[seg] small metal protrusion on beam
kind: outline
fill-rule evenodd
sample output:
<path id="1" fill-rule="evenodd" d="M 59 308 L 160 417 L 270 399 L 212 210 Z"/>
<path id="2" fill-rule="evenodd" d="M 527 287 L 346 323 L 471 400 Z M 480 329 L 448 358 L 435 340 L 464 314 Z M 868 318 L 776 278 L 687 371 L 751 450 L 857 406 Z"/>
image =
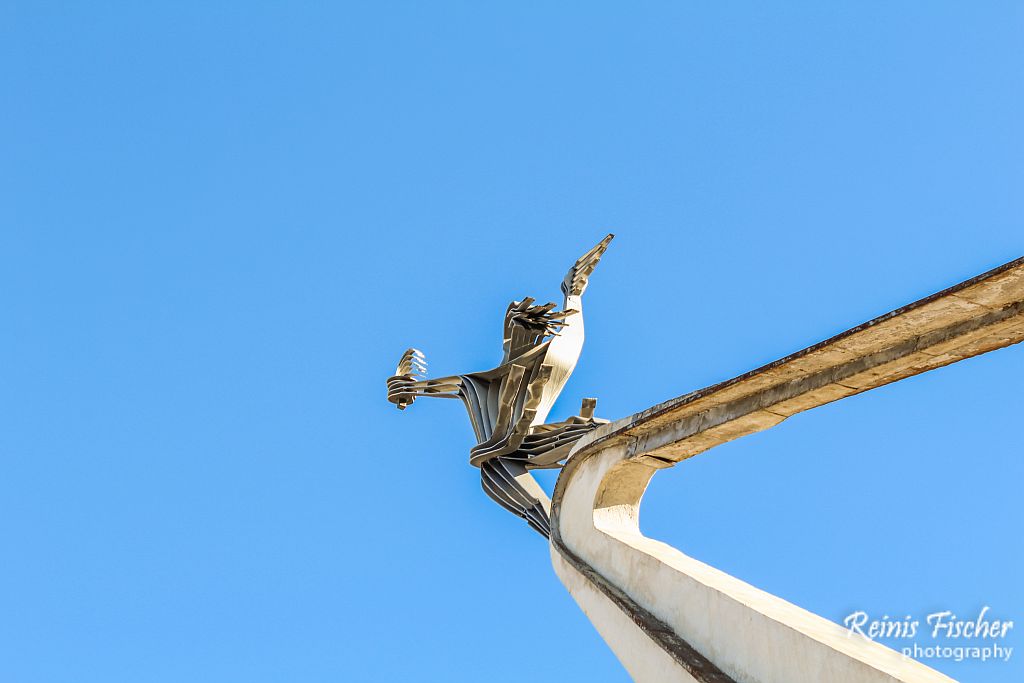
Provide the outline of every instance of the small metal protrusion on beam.
<path id="1" fill-rule="evenodd" d="M 579 416 L 585 419 L 590 419 L 594 417 L 597 400 L 596 398 L 583 398 L 581 406 Z"/>

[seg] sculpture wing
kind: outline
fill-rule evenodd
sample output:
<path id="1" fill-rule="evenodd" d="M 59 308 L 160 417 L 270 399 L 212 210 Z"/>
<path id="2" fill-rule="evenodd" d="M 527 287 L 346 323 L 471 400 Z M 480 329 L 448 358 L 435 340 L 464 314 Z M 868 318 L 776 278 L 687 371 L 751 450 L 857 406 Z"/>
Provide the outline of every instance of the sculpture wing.
<path id="1" fill-rule="evenodd" d="M 601 257 L 614 237 L 614 234 L 609 234 L 596 245 L 577 260 L 569 270 L 561 286 L 564 296 L 581 296 L 587 287 L 589 276 L 594 270 Z"/>
<path id="2" fill-rule="evenodd" d="M 418 349 L 410 348 L 403 353 L 393 376 L 387 379 L 387 400 L 395 404 L 398 408 L 403 410 L 414 402 L 416 398 L 421 396 L 445 398 L 459 398 L 462 381 L 460 377 L 453 376 L 431 379 L 426 379 L 427 363 L 424 355 Z"/>

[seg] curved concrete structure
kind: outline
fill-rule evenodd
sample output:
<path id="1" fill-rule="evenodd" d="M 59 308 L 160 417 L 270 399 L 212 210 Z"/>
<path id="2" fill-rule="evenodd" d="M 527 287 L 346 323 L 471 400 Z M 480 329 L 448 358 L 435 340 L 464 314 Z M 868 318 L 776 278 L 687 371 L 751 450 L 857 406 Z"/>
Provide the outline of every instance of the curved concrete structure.
<path id="1" fill-rule="evenodd" d="M 575 445 L 553 493 L 551 517 L 551 557 L 557 574 L 633 677 L 639 681 L 682 681 L 762 683 L 818 683 L 822 681 L 890 682 L 948 682 L 952 679 L 877 643 L 849 636 L 841 627 L 700 562 L 663 543 L 642 536 L 637 522 L 644 489 L 655 472 L 730 440 L 774 426 L 795 413 L 1024 340 L 1024 259 L 1020 259 L 732 380 L 673 399 L 625 419 L 597 428 Z"/>

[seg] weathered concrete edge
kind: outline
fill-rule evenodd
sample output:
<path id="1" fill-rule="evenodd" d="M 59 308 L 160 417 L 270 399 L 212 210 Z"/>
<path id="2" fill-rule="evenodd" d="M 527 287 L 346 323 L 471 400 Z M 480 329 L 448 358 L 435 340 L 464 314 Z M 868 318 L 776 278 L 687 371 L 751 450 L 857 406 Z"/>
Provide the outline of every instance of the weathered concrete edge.
<path id="1" fill-rule="evenodd" d="M 735 377 L 660 403 L 650 408 L 605 425 L 583 438 L 573 449 L 574 454 L 599 446 L 604 442 L 621 438 L 628 431 L 642 429 L 645 424 L 694 402 L 781 367 L 837 344 L 847 339 L 900 316 L 922 308 L 1016 269 L 1024 268 L 1024 257 L 1020 257 L 967 280 L 884 314 L 820 342 Z"/>
<path id="2" fill-rule="evenodd" d="M 562 541 L 557 525 L 553 525 L 550 540 L 552 547 L 556 549 L 561 557 L 628 616 L 635 625 L 649 637 L 676 662 L 700 683 L 736 683 L 735 679 L 731 678 L 674 632 L 670 626 L 637 603 L 624 592 L 615 586 L 567 547 Z"/>
<path id="3" fill-rule="evenodd" d="M 993 350 L 1018 343 L 1024 338 L 1024 301 L 1019 301 L 995 311 L 982 312 L 921 335 L 912 334 L 878 351 L 851 356 L 841 362 L 822 363 L 820 367 L 791 380 L 754 388 L 733 397 L 710 394 L 705 402 L 678 407 L 668 414 L 672 419 L 666 423 L 664 418 L 658 423 L 647 421 L 629 427 L 626 434 L 637 439 L 630 451 L 637 457 L 656 458 L 672 463 L 690 457 L 727 441 L 774 426 L 791 416 L 818 406 Z M 601 443 L 591 443 L 588 448 L 599 448 Z M 745 385 L 741 383 L 733 386 L 742 391 Z M 757 383 L 759 379 L 756 375 L 750 383 Z"/>

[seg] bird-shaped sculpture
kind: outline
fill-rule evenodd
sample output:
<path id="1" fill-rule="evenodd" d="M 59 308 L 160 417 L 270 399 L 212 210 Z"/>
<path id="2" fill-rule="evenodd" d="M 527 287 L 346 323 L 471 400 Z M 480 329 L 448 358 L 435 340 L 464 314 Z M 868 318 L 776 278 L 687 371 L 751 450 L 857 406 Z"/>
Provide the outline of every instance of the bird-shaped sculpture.
<path id="1" fill-rule="evenodd" d="M 559 468 L 577 440 L 605 421 L 594 417 L 595 399 L 584 399 L 579 414 L 559 422 L 545 423 L 549 412 L 571 374 L 582 351 L 584 336 L 582 298 L 594 269 L 615 235 L 609 234 L 573 264 L 561 285 L 565 301 L 561 311 L 555 311 L 556 304 L 535 305 L 532 297 L 510 303 L 505 315 L 502 363 L 492 370 L 427 380 L 425 357 L 419 350 L 409 348 L 402 356 L 394 375 L 387 380 L 387 399 L 403 410 L 420 397 L 461 398 L 468 412 L 478 443 L 470 452 L 470 464 L 480 468 L 483 489 L 496 503 L 526 520 L 531 527 L 546 537 L 550 535 L 548 498 L 529 470 Z"/>

